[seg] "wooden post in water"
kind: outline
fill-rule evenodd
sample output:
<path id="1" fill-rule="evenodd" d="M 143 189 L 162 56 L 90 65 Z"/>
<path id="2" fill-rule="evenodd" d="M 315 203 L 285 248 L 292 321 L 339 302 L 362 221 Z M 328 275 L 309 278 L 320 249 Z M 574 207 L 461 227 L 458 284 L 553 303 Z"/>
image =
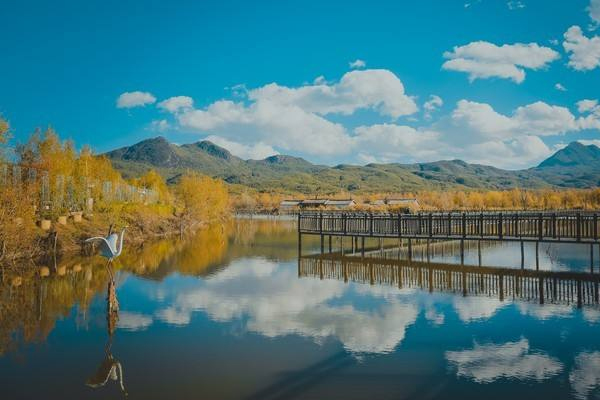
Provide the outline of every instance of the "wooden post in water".
<path id="1" fill-rule="evenodd" d="M 299 259 L 301 256 L 302 250 L 302 240 L 301 227 L 300 222 L 301 224 L 301 217 L 299 213 L 298 216 L 297 228 L 298 232 L 298 255 Z"/>
<path id="2" fill-rule="evenodd" d="M 329 235 L 328 238 L 328 252 L 331 253 L 332 251 L 332 235 Z"/>
<path id="3" fill-rule="evenodd" d="M 361 257 L 363 257 L 364 259 L 365 253 L 365 238 L 363 235 L 361 238 Z"/>
<path id="4" fill-rule="evenodd" d="M 408 238 L 408 260 L 411 261 L 412 261 L 412 242 L 411 238 Z"/>
<path id="5" fill-rule="evenodd" d="M 464 265 L 464 240 L 465 239 L 461 238 L 460 243 L 460 249 L 461 265 Z"/>
<path id="6" fill-rule="evenodd" d="M 524 243 L 521 239 L 520 243 L 521 257 L 521 269 L 524 269 Z"/>
<path id="7" fill-rule="evenodd" d="M 535 248 L 536 266 L 536 270 L 539 270 L 539 241 L 536 241 Z"/>
<path id="8" fill-rule="evenodd" d="M 478 264 L 480 268 L 482 264 L 481 244 L 481 240 L 478 240 Z"/>
<path id="9" fill-rule="evenodd" d="M 427 239 L 426 243 L 427 257 L 427 261 L 429 264 L 430 260 L 430 239 Z"/>
<path id="10" fill-rule="evenodd" d="M 594 274 L 593 273 L 594 269 L 594 253 L 593 244 L 590 244 L 590 273 Z"/>

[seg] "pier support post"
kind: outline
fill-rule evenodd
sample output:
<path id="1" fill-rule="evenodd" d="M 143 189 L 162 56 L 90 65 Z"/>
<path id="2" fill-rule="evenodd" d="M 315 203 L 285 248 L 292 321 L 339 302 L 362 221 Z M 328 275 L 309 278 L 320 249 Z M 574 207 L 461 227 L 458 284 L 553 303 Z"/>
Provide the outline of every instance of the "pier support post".
<path id="1" fill-rule="evenodd" d="M 522 241 L 520 241 L 521 259 L 521 269 L 524 269 L 524 242 Z"/>
<path id="2" fill-rule="evenodd" d="M 535 248 L 536 266 L 536 271 L 539 270 L 539 241 L 536 241 Z"/>
<path id="3" fill-rule="evenodd" d="M 464 239 L 461 239 L 460 244 L 460 249 L 461 265 L 465 264 L 464 263 Z"/>
<path id="4" fill-rule="evenodd" d="M 328 237 L 328 252 L 331 253 L 332 251 L 332 237 L 330 234 Z"/>
<path id="5" fill-rule="evenodd" d="M 482 263 L 481 245 L 481 240 L 478 240 L 478 266 L 481 267 Z"/>
<path id="6" fill-rule="evenodd" d="M 343 257 L 345 255 L 344 246 L 344 239 L 343 241 L 344 237 L 342 235 L 340 238 L 340 252 Z"/>
<path id="7" fill-rule="evenodd" d="M 412 261 L 412 239 L 410 238 L 408 238 L 408 260 L 411 261 Z"/>
<path id="8" fill-rule="evenodd" d="M 324 235 L 321 234 L 320 237 L 320 249 L 322 255 L 324 252 Z"/>
<path id="9" fill-rule="evenodd" d="M 365 253 L 365 237 L 363 237 L 365 236 L 361 237 L 361 257 L 363 257 L 364 259 Z"/>
<path id="10" fill-rule="evenodd" d="M 593 273 L 594 269 L 594 253 L 593 244 L 591 244 L 590 247 L 590 273 Z"/>
<path id="11" fill-rule="evenodd" d="M 427 239 L 426 245 L 427 257 L 427 261 L 429 264 L 430 260 L 430 239 Z"/>
<path id="12" fill-rule="evenodd" d="M 298 232 L 298 255 L 299 259 L 301 257 L 302 249 L 302 236 L 301 232 Z"/>

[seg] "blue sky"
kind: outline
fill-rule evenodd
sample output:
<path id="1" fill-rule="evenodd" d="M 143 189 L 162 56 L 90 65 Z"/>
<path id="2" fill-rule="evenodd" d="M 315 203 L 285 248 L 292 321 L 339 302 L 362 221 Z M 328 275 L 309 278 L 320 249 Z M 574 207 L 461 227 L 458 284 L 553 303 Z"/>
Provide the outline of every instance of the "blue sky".
<path id="1" fill-rule="evenodd" d="M 192 142 L 207 137 L 241 156 L 257 158 L 276 152 L 302 156 L 312 161 L 326 163 L 407 162 L 457 158 L 509 168 L 531 167 L 561 146 L 576 139 L 595 144 L 600 138 L 600 62 L 600 0 L 549 0 L 375 1 L 278 1 L 188 1 L 106 1 L 66 2 L 24 1 L 3 3 L 0 42 L 0 114 L 10 121 L 16 141 L 24 141 L 35 127 L 53 126 L 62 137 L 74 139 L 78 145 L 91 144 L 98 153 L 161 134 L 178 143 Z"/>

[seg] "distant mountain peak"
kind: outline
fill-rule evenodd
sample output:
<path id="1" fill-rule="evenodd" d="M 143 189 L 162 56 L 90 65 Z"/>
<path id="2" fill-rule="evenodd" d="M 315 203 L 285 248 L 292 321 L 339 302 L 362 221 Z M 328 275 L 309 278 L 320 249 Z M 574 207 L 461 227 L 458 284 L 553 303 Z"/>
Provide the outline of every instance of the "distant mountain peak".
<path id="1" fill-rule="evenodd" d="M 272 164 L 286 164 L 291 162 L 295 163 L 299 162 L 304 163 L 310 163 L 302 158 L 288 155 L 284 155 L 278 154 L 277 155 L 273 155 L 268 157 L 263 160 L 266 162 Z"/>
<path id="2" fill-rule="evenodd" d="M 201 141 L 193 144 L 195 146 L 203 150 L 207 153 L 215 157 L 220 158 L 226 160 L 230 160 L 234 157 L 228 150 L 222 147 L 217 145 L 210 141 L 206 140 Z"/>
<path id="3" fill-rule="evenodd" d="M 570 143 L 570 144 L 557 152 L 539 164 L 538 168 L 542 168 L 562 166 L 590 166 L 594 164 L 600 164 L 600 148 L 594 144 L 586 145 L 576 141 Z"/>

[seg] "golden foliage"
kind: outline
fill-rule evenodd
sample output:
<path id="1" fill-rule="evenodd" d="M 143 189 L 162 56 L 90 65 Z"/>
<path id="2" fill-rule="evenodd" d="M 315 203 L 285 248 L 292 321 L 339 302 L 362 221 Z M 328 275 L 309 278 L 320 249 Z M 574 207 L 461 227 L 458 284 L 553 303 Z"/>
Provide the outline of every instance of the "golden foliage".
<path id="1" fill-rule="evenodd" d="M 185 223 L 189 224 L 193 222 L 202 222 L 207 223 L 222 218 L 225 214 L 228 208 L 229 200 L 227 188 L 223 182 L 194 172 L 188 172 L 182 176 L 175 188 L 180 215 Z"/>

